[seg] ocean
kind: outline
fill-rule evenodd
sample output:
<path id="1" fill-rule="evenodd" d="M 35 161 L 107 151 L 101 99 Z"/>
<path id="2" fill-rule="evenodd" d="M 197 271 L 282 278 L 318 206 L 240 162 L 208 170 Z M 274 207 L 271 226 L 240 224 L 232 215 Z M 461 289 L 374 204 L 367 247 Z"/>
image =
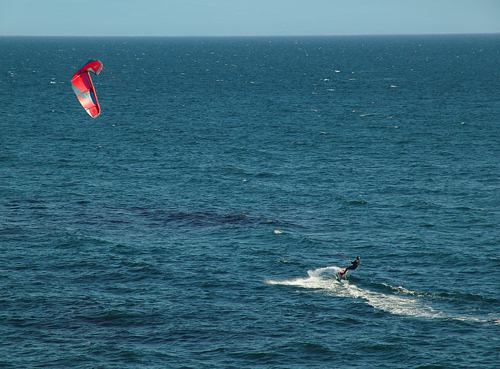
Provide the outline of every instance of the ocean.
<path id="1" fill-rule="evenodd" d="M 146 38 L 0 37 L 0 368 L 471 368 L 499 368 L 500 356 L 500 34 L 486 35 L 200 38 Z M 91 58 L 101 60 L 104 70 L 92 76 L 102 112 L 94 121 L 81 107 L 71 87 L 71 76 Z M 337 273 L 360 255 L 361 265 L 341 279 Z"/>

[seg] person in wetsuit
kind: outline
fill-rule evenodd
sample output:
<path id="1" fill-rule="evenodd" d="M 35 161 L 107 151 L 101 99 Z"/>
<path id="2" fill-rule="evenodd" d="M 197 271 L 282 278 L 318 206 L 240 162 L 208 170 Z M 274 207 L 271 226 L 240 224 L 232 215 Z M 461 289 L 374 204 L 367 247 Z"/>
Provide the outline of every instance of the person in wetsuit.
<path id="1" fill-rule="evenodd" d="M 357 256 L 357 259 L 353 261 L 349 260 L 349 261 L 352 265 L 348 267 L 343 269 L 340 273 L 340 277 L 341 277 L 346 274 L 348 270 L 356 270 L 360 263 L 360 258 L 361 257 Z"/>

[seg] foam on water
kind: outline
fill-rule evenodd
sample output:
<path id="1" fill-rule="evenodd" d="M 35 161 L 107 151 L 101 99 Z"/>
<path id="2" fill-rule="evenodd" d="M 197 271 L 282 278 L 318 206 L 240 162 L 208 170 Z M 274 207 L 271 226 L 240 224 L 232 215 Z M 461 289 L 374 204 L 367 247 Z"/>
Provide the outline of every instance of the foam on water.
<path id="1" fill-rule="evenodd" d="M 342 268 L 335 266 L 331 266 L 308 271 L 308 277 L 281 281 L 273 280 L 269 280 L 265 283 L 272 285 L 281 285 L 294 286 L 309 289 L 320 290 L 333 297 L 351 298 L 364 300 L 367 304 L 378 310 L 384 311 L 395 315 L 406 316 L 429 319 L 448 319 L 481 323 L 487 323 L 500 324 L 500 317 L 493 317 L 491 316 L 480 318 L 468 315 L 458 314 L 447 312 L 432 306 L 428 301 L 424 301 L 423 297 L 424 295 L 418 292 L 409 290 L 401 286 L 395 287 L 386 284 L 382 284 L 391 292 L 384 293 L 373 291 L 359 287 L 351 280 L 338 278 L 338 274 Z"/>

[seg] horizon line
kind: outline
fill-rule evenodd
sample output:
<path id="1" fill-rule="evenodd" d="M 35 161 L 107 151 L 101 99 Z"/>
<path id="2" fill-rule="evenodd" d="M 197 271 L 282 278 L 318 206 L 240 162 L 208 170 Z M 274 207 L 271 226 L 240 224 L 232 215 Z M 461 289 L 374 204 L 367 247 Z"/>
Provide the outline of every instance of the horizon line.
<path id="1" fill-rule="evenodd" d="M 323 34 L 299 35 L 248 35 L 36 35 L 32 34 L 16 35 L 0 35 L 0 37 L 63 37 L 106 38 L 185 38 L 261 38 L 270 37 L 275 38 L 284 37 L 348 37 L 387 36 L 440 36 L 463 35 L 500 35 L 500 32 L 449 32 L 444 33 L 391 33 L 369 34 Z"/>

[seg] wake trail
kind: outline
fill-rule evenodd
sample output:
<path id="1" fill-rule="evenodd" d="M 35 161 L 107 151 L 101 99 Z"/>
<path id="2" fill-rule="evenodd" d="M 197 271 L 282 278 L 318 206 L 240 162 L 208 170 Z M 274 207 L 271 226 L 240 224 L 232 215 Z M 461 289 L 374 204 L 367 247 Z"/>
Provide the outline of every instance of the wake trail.
<path id="1" fill-rule="evenodd" d="M 322 292 L 333 297 L 360 299 L 377 310 L 387 312 L 394 315 L 414 317 L 428 319 L 447 319 L 459 321 L 467 321 L 471 322 L 500 324 L 500 316 L 495 316 L 488 315 L 484 317 L 479 317 L 463 314 L 455 314 L 443 311 L 430 305 L 429 302 L 424 301 L 423 294 L 400 287 L 394 287 L 387 285 L 383 285 L 390 291 L 387 293 L 373 291 L 359 287 L 347 279 L 338 279 L 338 274 L 342 268 L 335 266 L 331 266 L 308 271 L 308 277 L 282 281 L 272 280 L 265 281 L 270 285 L 278 285 L 293 286 Z"/>

